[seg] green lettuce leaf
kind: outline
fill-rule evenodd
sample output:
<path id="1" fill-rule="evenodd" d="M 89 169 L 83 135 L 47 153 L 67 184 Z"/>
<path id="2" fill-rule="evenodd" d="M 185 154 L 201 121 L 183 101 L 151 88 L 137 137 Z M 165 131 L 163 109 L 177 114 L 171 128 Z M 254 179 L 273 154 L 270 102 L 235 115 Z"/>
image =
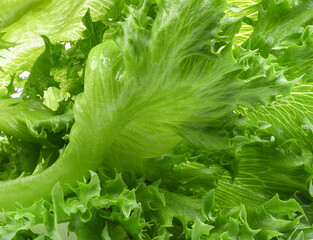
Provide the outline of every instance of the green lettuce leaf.
<path id="1" fill-rule="evenodd" d="M 0 215 L 0 239 L 106 239 L 110 240 L 131 239 L 161 240 L 166 239 L 254 239 L 258 240 L 309 239 L 313 236 L 312 123 L 311 110 L 311 44 L 312 0 L 265 0 L 261 1 L 191 0 L 156 1 L 152 0 L 124 1 L 80 1 L 67 5 L 57 0 L 47 3 L 32 1 L 26 3 L 18 1 L 0 3 L 4 8 L 17 7 L 11 11 L 1 10 L 0 73 L 4 90 L 0 102 L 0 180 L 0 207 L 5 210 Z M 23 70 L 31 75 L 17 77 Z M 21 98 L 14 95 L 22 90 Z"/>
<path id="2" fill-rule="evenodd" d="M 81 38 L 84 30 L 84 26 L 81 20 L 89 8 L 92 17 L 94 21 L 104 18 L 106 10 L 110 6 L 114 4 L 110 1 L 76 1 L 70 2 L 65 6 L 63 1 L 50 1 L 49 3 L 41 1 L 29 1 L 26 3 L 19 0 L 14 1 L 6 1 L 1 3 L 1 31 L 6 33 L 2 37 L 3 41 L 14 42 L 19 44 L 9 51 L 5 50 L 0 50 L 0 65 L 4 71 L 0 73 L 0 77 L 2 80 L 2 88 L 7 84 L 10 74 L 17 73 L 19 74 L 24 71 L 29 71 L 37 58 L 44 50 L 44 42 L 39 35 L 44 35 L 48 37 L 52 43 L 63 41 L 64 42 L 75 41 Z"/>
<path id="3" fill-rule="evenodd" d="M 268 59 L 264 60 L 256 52 L 237 47 L 233 54 L 231 45 L 227 45 L 218 50 L 214 41 L 219 31 L 219 22 L 226 7 L 226 2 L 215 1 L 209 2 L 179 1 L 160 4 L 158 8 L 148 1 L 143 1 L 137 6 L 125 7 L 127 18 L 119 26 L 114 36 L 116 42 L 108 40 L 92 49 L 88 57 L 85 78 L 84 93 L 76 98 L 73 111 L 75 122 L 70 133 L 68 146 L 62 151 L 58 160 L 46 170 L 23 179 L 2 183 L 0 189 L 7 196 L 0 201 L 7 208 L 13 208 L 16 201 L 27 205 L 40 196 L 48 199 L 52 188 L 59 180 L 66 193 L 68 189 L 67 184 L 73 184 L 84 176 L 88 175 L 89 170 L 96 170 L 104 160 L 103 168 L 133 171 L 142 174 L 146 171 L 143 162 L 148 158 L 154 158 L 169 151 L 182 140 L 181 132 L 189 128 L 203 128 L 219 120 L 228 114 L 239 104 L 251 107 L 256 103 L 269 101 L 277 91 L 282 91 L 288 87 L 280 69 Z M 32 109 L 31 114 L 37 119 L 36 115 L 45 118 L 40 109 Z M 152 7 L 156 9 L 154 22 L 147 14 Z M 12 131 L 26 131 L 22 121 L 22 129 L 17 126 L 11 128 Z M 46 186 L 34 195 L 33 188 L 41 188 L 35 182 Z"/>

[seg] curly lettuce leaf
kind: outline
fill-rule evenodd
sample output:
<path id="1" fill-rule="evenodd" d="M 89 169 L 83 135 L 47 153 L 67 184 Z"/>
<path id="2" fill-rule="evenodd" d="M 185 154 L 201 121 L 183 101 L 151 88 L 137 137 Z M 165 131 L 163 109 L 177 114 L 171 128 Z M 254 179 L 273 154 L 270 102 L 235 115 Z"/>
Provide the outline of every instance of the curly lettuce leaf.
<path id="1" fill-rule="evenodd" d="M 228 5 L 228 9 L 226 10 L 226 14 L 230 17 L 229 20 L 233 19 L 234 20 L 240 19 L 239 23 L 238 21 L 239 27 L 239 32 L 233 31 L 234 37 L 235 35 L 234 40 L 233 40 L 236 45 L 240 45 L 246 41 L 249 38 L 253 31 L 253 23 L 257 20 L 258 16 L 258 7 L 261 0 L 251 0 L 247 1 L 237 0 L 229 0 L 227 1 Z"/>
<path id="2" fill-rule="evenodd" d="M 243 205 L 221 211 L 216 206 L 217 200 L 213 191 L 209 191 L 205 197 L 197 198 L 167 191 L 161 188 L 157 182 L 149 184 L 140 179 L 130 178 L 125 175 L 120 174 L 110 177 L 103 173 L 91 173 L 90 181 L 80 182 L 77 187 L 73 189 L 74 194 L 65 201 L 60 185 L 55 185 L 52 192 L 52 203 L 41 200 L 29 207 L 20 209 L 13 213 L 8 212 L 2 215 L 2 225 L 7 226 L 0 229 L 0 237 L 7 239 L 16 239 L 29 236 L 56 239 L 84 239 L 88 238 L 99 239 L 166 239 L 178 238 L 195 240 L 200 239 L 264 239 L 269 240 L 275 237 L 282 239 L 292 238 L 298 236 L 304 236 L 309 237 L 312 230 L 308 225 L 300 224 L 299 220 L 303 217 L 304 213 L 299 204 L 294 198 L 284 202 L 277 195 L 260 205 L 248 213 Z"/>
<path id="3" fill-rule="evenodd" d="M 1 2 L 1 27 L 1 31 L 6 33 L 1 38 L 7 42 L 13 42 L 18 44 L 13 49 L 0 51 L 0 66 L 4 71 L 0 73 L 2 89 L 8 83 L 10 74 L 17 73 L 19 74 L 24 71 L 29 71 L 38 57 L 44 50 L 44 42 L 39 35 L 44 35 L 48 37 L 52 43 L 61 42 L 76 41 L 81 38 L 85 27 L 81 20 L 89 8 L 92 17 L 94 21 L 104 18 L 107 10 L 114 3 L 110 1 L 74 1 L 64 5 L 64 1 L 49 1 L 48 3 L 43 1 L 28 1 L 26 2 L 17 0 L 15 1 L 9 1 Z"/>
<path id="4" fill-rule="evenodd" d="M 220 21 L 224 14 L 227 2 L 215 1 L 189 1 L 162 2 L 157 5 L 149 1 L 143 1 L 136 5 L 126 6 L 124 10 L 127 17 L 118 26 L 112 40 L 107 40 L 92 49 L 89 54 L 86 66 L 84 93 L 76 97 L 73 111 L 75 122 L 69 135 L 69 143 L 61 153 L 59 159 L 44 171 L 21 179 L 5 182 L 0 185 L 0 191 L 5 192 L 5 198 L 0 199 L 0 203 L 9 209 L 14 208 L 16 201 L 28 205 L 39 197 L 49 198 L 52 187 L 59 181 L 66 194 L 70 185 L 88 175 L 90 169 L 95 170 L 101 165 L 110 170 L 114 168 L 144 174 L 146 170 L 144 162 L 168 152 L 182 140 L 182 133 L 188 129 L 215 126 L 217 122 L 230 113 L 239 104 L 252 107 L 257 103 L 266 103 L 278 92 L 288 89 L 289 83 L 285 80 L 281 70 L 270 58 L 264 59 L 256 52 L 237 47 L 233 52 L 231 44 L 219 47 L 217 41 L 220 30 Z M 43 108 L 30 111 L 33 119 L 43 118 L 43 124 L 54 125 L 42 113 Z M 25 131 L 24 120 L 19 123 Z M 10 130 L 19 131 L 18 125 Z M 23 101 L 17 106 L 21 106 L 27 102 Z M 12 106 L 12 120 L 15 107 Z M 45 186 L 41 188 L 38 183 Z M 7 126 L 3 126 L 4 132 Z"/>
<path id="5" fill-rule="evenodd" d="M 254 30 L 251 36 L 251 40 L 249 43 L 253 49 L 259 48 L 262 55 L 266 55 L 277 49 L 287 48 L 289 44 L 295 42 L 302 33 L 304 29 L 312 20 L 312 9 L 310 0 L 292 1 L 287 0 L 281 1 L 268 0 L 263 2 L 260 5 L 258 21 L 255 23 Z"/>
<path id="6" fill-rule="evenodd" d="M 305 73 L 308 81 L 310 76 L 308 64 L 297 72 L 287 70 L 294 64 L 310 59 L 309 54 L 300 60 L 301 50 L 310 49 L 309 18 L 307 5 L 298 6 L 292 1 L 266 1 L 238 13 L 238 19 L 225 18 L 226 1 L 191 1 L 120 1 L 101 13 L 103 21 L 93 22 L 88 11 L 82 21 L 87 28 L 83 33 L 83 39 L 71 41 L 72 49 L 68 51 L 52 37 L 46 38 L 46 50 L 34 63 L 22 98 L 14 99 L 7 96 L 0 100 L 4 110 L 0 117 L 0 130 L 15 140 L 38 146 L 41 161 L 32 175 L 0 183 L 0 206 L 13 212 L 2 212 L 0 236 L 7 239 L 63 239 L 68 231 L 74 233 L 77 239 L 261 239 L 304 239 L 312 236 L 312 193 L 310 99 L 310 84 L 293 87 L 291 97 L 275 95 L 288 93 L 293 81 Z M 242 21 L 255 26 L 250 39 L 240 47 L 233 45 Z M 288 19 L 288 14 L 297 18 L 295 31 L 288 35 L 272 13 L 278 6 L 283 19 Z M 269 22 L 279 30 L 274 45 L 263 44 L 261 40 L 269 32 L 262 32 L 261 22 L 272 31 Z M 26 5 L 8 17 L 8 30 L 20 17 L 24 10 L 26 15 L 33 10 Z M 259 5 L 261 10 L 257 22 L 241 15 L 252 13 Z M 9 94 L 15 90 L 13 76 L 8 86 Z M 287 58 L 282 51 L 293 53 L 299 59 Z M 21 168 L 27 174 L 35 169 L 33 165 Z M 10 162 L 3 162 L 5 171 L 11 167 Z M 52 166 L 47 155 L 56 153 L 52 161 Z M 84 92 L 66 101 L 68 96 L 74 95 Z M 103 167 L 106 174 L 101 173 L 98 167 Z M 34 163 L 37 156 L 28 158 Z M 84 90 L 80 84 L 84 78 Z M 29 145 L 24 145 L 27 153 Z M 98 171 L 98 175 L 88 170 Z M 237 7 L 231 6 L 233 12 Z"/>
<path id="7" fill-rule="evenodd" d="M 112 117 L 117 114 L 118 120 L 111 119 L 120 124 L 113 129 L 122 129 L 120 133 L 116 132 L 116 142 L 113 142 L 107 155 L 112 164 L 129 169 L 129 164 L 133 164 L 139 168 L 137 160 L 130 163 L 129 159 L 141 157 L 150 158 L 168 151 L 181 140 L 180 135 L 192 128 L 199 128 L 213 124 L 233 110 L 239 103 L 251 107 L 254 103 L 265 102 L 277 92 L 288 88 L 281 71 L 268 59 L 263 61 L 257 53 L 248 52 L 238 47 L 233 54 L 230 45 L 225 46 L 217 53 L 209 49 L 210 45 L 208 40 L 217 36 L 219 31 L 216 25 L 219 14 L 212 14 L 222 6 L 220 2 L 213 8 L 205 8 L 193 17 L 182 14 L 178 15 L 174 14 L 178 9 L 182 8 L 181 12 L 192 11 L 197 7 L 201 8 L 202 3 L 193 4 L 184 2 L 173 6 L 171 11 L 162 11 L 154 21 L 149 32 L 150 19 L 141 19 L 142 8 L 136 9 L 127 9 L 130 13 L 129 19 L 122 24 L 121 33 L 117 39 L 122 55 L 125 71 L 120 80 L 108 82 L 105 101 Z M 123 108 L 128 113 L 120 116 L 117 112 L 124 112 Z M 209 33 L 206 35 L 200 35 L 201 31 Z M 176 26 L 176 34 L 171 33 Z M 215 43 L 212 39 L 212 49 Z M 158 146 L 152 143 L 158 141 Z M 202 21 L 204 26 L 197 23 Z M 212 16 L 207 19 L 206 14 Z"/>

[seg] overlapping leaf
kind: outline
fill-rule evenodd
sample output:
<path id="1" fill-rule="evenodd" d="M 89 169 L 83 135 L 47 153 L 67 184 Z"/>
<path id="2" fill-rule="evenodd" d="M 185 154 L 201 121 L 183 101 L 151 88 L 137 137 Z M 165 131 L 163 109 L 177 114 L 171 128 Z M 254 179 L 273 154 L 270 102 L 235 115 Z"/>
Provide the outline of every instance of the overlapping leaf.
<path id="1" fill-rule="evenodd" d="M 37 58 L 44 50 L 44 42 L 39 35 L 44 35 L 48 37 L 52 43 L 61 42 L 76 41 L 81 38 L 84 27 L 82 19 L 89 8 L 94 21 L 104 18 L 105 13 L 109 6 L 114 4 L 110 1 L 72 1 L 65 5 L 63 1 L 51 1 L 47 2 L 41 1 L 23 1 L 17 0 L 15 1 L 9 1 L 1 2 L 1 32 L 6 32 L 2 37 L 3 41 L 9 42 L 13 42 L 17 44 L 13 49 L 0 51 L 0 65 L 3 70 L 0 74 L 2 88 L 7 85 L 9 78 L 9 74 L 15 73 L 19 74 L 24 71 L 29 71 Z"/>

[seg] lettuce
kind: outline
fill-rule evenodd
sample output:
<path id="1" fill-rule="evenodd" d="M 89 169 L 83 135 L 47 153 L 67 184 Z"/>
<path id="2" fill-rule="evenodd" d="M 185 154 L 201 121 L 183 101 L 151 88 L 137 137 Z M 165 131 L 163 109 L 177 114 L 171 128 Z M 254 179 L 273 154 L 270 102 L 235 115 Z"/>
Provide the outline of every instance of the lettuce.
<path id="1" fill-rule="evenodd" d="M 76 1 L 65 6 L 63 2 L 56 0 L 45 3 L 39 0 L 26 2 L 17 1 L 2 1 L 1 9 L 14 9 L 9 11 L 0 10 L 0 76 L 2 80 L 0 100 L 0 205 L 2 209 L 0 221 L 0 239 L 192 239 L 309 239 L 313 237 L 312 189 L 312 122 L 311 45 L 312 1 L 267 0 L 259 1 L 194 0 Z"/>

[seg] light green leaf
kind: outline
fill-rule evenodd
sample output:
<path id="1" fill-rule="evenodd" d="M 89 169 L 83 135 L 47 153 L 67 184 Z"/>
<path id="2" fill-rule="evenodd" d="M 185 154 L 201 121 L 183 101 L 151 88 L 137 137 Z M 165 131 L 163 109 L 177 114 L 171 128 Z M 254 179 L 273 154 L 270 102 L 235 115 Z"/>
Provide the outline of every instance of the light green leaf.
<path id="1" fill-rule="evenodd" d="M 272 49 L 281 49 L 297 40 L 304 30 L 304 27 L 307 26 L 312 18 L 312 9 L 310 0 L 293 1 L 289 0 L 278 1 L 272 0 L 265 0 L 260 5 L 258 20 L 254 27 L 254 31 L 251 36 L 251 41 L 250 41 L 252 49 L 258 48 L 263 56 L 271 53 Z"/>
<path id="2" fill-rule="evenodd" d="M 202 238 L 203 237 L 208 236 L 210 232 L 214 227 L 206 224 L 202 222 L 197 218 L 194 223 L 192 227 L 191 239 L 193 240 L 197 240 Z"/>
<path id="3" fill-rule="evenodd" d="M 5 50 L 0 51 L 0 65 L 5 72 L 0 73 L 1 85 L 5 86 L 8 80 L 8 74 L 16 73 L 20 73 L 24 71 L 29 71 L 37 58 L 44 51 L 44 43 L 39 35 L 45 35 L 50 39 L 52 43 L 59 42 L 75 41 L 81 38 L 84 27 L 82 19 L 89 8 L 94 21 L 103 19 L 108 8 L 114 3 L 110 0 L 98 1 L 100 0 L 72 1 L 65 5 L 63 1 L 57 0 L 48 2 L 36 0 L 26 2 L 18 0 L 1 2 L 0 8 L 1 15 L 0 25 L 4 34 L 2 40 L 9 42 L 15 42 L 19 44 L 9 51 Z"/>
<path id="4" fill-rule="evenodd" d="M 264 132 L 268 136 L 273 135 L 280 145 L 289 140 L 295 139 L 295 145 L 301 147 L 305 151 L 304 149 L 311 150 L 312 148 L 312 144 L 308 136 L 312 136 L 312 131 L 310 129 L 310 123 L 313 123 L 312 112 L 313 112 L 312 97 L 313 88 L 312 84 L 299 84 L 292 89 L 291 94 L 288 98 L 281 97 L 271 106 L 267 107 L 263 107 L 249 114 L 249 122 L 263 121 L 273 125 L 260 133 Z"/>

